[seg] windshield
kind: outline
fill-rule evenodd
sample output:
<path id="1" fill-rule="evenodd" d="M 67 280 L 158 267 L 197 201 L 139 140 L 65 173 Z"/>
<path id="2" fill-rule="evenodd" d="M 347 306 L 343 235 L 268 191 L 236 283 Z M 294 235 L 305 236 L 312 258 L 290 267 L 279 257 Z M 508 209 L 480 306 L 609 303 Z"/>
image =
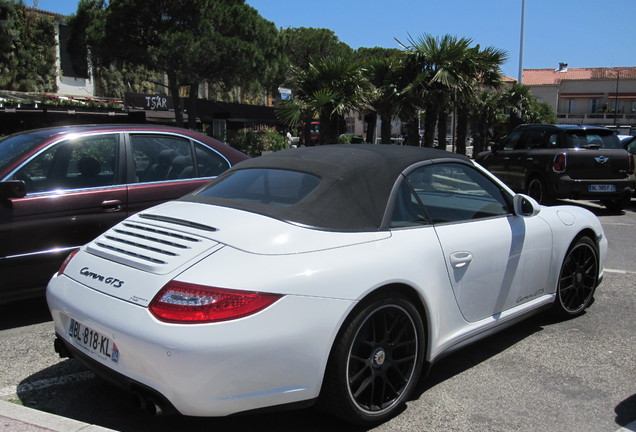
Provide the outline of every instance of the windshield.
<path id="1" fill-rule="evenodd" d="M 606 131 L 592 130 L 588 131 L 584 130 L 567 132 L 568 140 L 570 141 L 568 147 L 573 148 L 594 148 L 617 149 L 623 148 L 616 134 L 611 131 Z"/>
<path id="2" fill-rule="evenodd" d="M 26 152 L 40 144 L 44 138 L 40 135 L 24 134 L 19 134 L 17 135 L 12 135 L 0 140 L 0 171 L 3 169 L 20 155 Z"/>

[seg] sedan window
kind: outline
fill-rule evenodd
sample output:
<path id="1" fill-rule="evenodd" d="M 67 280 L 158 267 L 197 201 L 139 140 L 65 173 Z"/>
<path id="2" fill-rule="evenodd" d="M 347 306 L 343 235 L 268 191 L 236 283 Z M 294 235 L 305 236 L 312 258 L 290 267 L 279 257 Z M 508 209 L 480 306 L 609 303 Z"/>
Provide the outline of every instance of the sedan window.
<path id="1" fill-rule="evenodd" d="M 119 139 L 119 134 L 107 134 L 64 140 L 51 147 L 30 161 L 14 175 L 12 179 L 25 181 L 27 193 L 38 193 L 59 190 L 80 189 L 115 185 L 117 178 Z"/>
<path id="2" fill-rule="evenodd" d="M 444 163 L 424 166 L 409 173 L 407 179 L 423 206 L 429 218 L 435 223 L 456 222 L 510 214 L 510 207 L 500 188 L 474 168 L 463 164 Z"/>
<path id="3" fill-rule="evenodd" d="M 229 168 L 230 164 L 225 158 L 215 151 L 199 143 L 194 143 L 194 154 L 190 140 L 170 135 L 142 134 L 131 135 L 131 141 L 133 150 L 136 178 L 136 182 L 155 182 L 217 176 Z"/>

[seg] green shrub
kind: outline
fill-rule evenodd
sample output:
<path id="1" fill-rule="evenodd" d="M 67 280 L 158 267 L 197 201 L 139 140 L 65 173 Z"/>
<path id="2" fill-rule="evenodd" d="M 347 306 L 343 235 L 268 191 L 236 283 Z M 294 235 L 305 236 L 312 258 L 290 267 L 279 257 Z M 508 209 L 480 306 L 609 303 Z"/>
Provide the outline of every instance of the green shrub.
<path id="1" fill-rule="evenodd" d="M 280 151 L 288 147 L 287 138 L 272 128 L 267 128 L 263 130 L 241 129 L 237 131 L 228 133 L 227 143 L 233 147 L 247 154 L 252 157 L 259 156 L 266 152 Z"/>

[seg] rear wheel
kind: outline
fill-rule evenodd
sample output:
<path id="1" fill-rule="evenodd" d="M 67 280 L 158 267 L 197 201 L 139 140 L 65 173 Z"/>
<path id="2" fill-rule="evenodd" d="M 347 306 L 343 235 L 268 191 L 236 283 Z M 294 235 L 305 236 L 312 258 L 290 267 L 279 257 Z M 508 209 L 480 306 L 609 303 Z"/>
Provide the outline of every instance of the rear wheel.
<path id="1" fill-rule="evenodd" d="M 381 422 L 396 414 L 411 393 L 418 379 L 422 367 L 425 351 L 423 322 L 418 311 L 408 299 L 401 297 L 383 295 L 366 302 L 344 326 L 332 351 L 326 373 L 320 398 L 319 405 L 331 413 L 351 423 L 369 425 Z"/>
<path id="2" fill-rule="evenodd" d="M 590 238 L 586 237 L 582 237 L 575 241 L 568 251 L 562 265 L 558 283 L 557 294 L 553 310 L 560 317 L 567 318 L 575 316 L 581 313 L 591 304 L 598 279 L 599 266 L 596 246 Z"/>
<path id="3" fill-rule="evenodd" d="M 601 200 L 601 202 L 608 210 L 615 211 L 620 211 L 626 208 L 629 204 L 631 200 L 630 195 L 625 197 L 612 199 Z"/>

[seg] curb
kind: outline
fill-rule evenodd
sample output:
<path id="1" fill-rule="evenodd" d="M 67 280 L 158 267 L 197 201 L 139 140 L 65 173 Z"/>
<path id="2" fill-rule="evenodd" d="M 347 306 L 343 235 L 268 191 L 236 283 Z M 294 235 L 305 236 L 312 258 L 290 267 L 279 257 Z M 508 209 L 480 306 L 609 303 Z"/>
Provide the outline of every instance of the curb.
<path id="1" fill-rule="evenodd" d="M 91 425 L 86 423 L 26 407 L 9 402 L 0 400 L 0 431 L 23 432 L 114 432 L 114 430 L 95 425 Z"/>

